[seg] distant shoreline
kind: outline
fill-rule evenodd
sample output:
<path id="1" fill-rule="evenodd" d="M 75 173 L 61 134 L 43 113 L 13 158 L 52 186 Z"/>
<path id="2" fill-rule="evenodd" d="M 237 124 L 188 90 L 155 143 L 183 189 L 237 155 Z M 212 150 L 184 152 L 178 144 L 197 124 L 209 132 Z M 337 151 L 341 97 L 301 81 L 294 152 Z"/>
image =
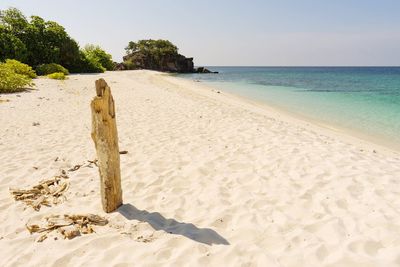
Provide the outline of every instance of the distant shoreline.
<path id="1" fill-rule="evenodd" d="M 400 121 L 393 121 L 392 128 L 380 128 L 380 124 L 389 125 L 390 121 L 384 121 L 384 117 L 394 117 L 397 108 L 394 103 L 389 102 L 385 108 L 389 113 L 380 113 L 374 109 L 383 108 L 381 103 L 372 101 L 375 96 L 371 95 L 371 100 L 365 98 L 365 94 L 372 94 L 367 87 L 365 93 L 361 91 L 365 83 L 372 88 L 386 86 L 390 89 L 398 87 L 398 79 L 387 85 L 379 81 L 388 77 L 376 72 L 377 68 L 370 68 L 366 67 L 362 69 L 349 67 L 340 68 L 334 67 L 326 67 L 331 71 L 325 72 L 324 68 L 316 67 L 300 68 L 296 67 L 230 67 L 214 67 L 222 73 L 218 76 L 182 75 L 177 76 L 187 79 L 194 79 L 222 91 L 227 92 L 259 105 L 264 105 L 302 120 L 316 124 L 342 134 L 348 135 L 386 147 L 391 150 L 400 151 L 400 139 L 396 139 L 396 128 L 400 127 Z M 400 69 L 389 67 L 382 72 L 395 78 Z M 290 76 L 285 80 L 286 75 L 298 75 L 301 83 L 299 85 L 290 87 L 293 78 Z M 393 92 L 393 98 L 386 97 L 387 101 L 397 101 L 399 93 Z M 371 80 L 361 81 L 354 85 L 350 84 L 351 80 L 364 79 L 364 76 Z M 369 132 L 368 127 L 375 124 L 374 121 L 378 122 L 375 130 Z M 350 94 L 345 89 L 336 91 L 336 87 L 347 86 Z M 377 98 L 388 93 L 378 91 Z M 340 110 L 341 118 L 334 114 L 335 110 Z M 338 84 L 331 88 L 323 88 L 333 83 Z M 369 118 L 365 112 L 371 113 L 374 117 Z M 352 104 L 351 99 L 359 99 L 356 103 Z M 344 75 L 347 80 L 342 81 L 340 75 Z M 358 121 L 364 117 L 368 117 L 367 121 Z M 310 86 L 317 86 L 314 93 Z M 316 85 L 306 84 L 308 80 Z M 275 82 L 281 85 L 268 85 Z M 341 70 L 336 75 L 336 69 Z M 356 93 L 351 93 L 351 90 L 356 90 Z M 265 78 L 266 84 L 261 83 Z M 329 76 L 333 72 L 335 76 Z M 357 70 L 362 71 L 359 75 Z M 307 71 L 313 69 L 312 73 Z M 225 69 L 229 73 L 224 73 Z M 267 77 L 271 77 L 270 82 Z M 322 79 L 332 79 L 326 81 Z M 300 93 L 304 91 L 310 93 Z M 301 107 L 307 105 L 311 107 Z M 341 108 L 344 104 L 345 109 Z M 268 70 L 263 72 L 264 68 Z M 367 108 L 371 110 L 363 110 Z"/>

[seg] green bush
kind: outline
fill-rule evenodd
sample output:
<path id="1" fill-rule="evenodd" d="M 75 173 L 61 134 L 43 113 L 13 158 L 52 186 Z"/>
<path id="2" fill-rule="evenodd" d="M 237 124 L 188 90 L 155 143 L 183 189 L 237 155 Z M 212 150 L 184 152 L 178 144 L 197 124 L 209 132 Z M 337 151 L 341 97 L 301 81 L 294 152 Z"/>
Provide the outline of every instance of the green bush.
<path id="1" fill-rule="evenodd" d="M 9 93 L 23 91 L 26 87 L 34 85 L 31 78 L 25 75 L 16 73 L 13 68 L 8 65 L 5 63 L 0 63 L 0 93 Z"/>
<path id="2" fill-rule="evenodd" d="M 51 64 L 45 64 L 39 65 L 36 69 L 36 71 L 38 75 L 47 75 L 55 73 L 63 73 L 64 75 L 68 75 L 69 73 L 69 71 L 61 65 L 53 63 L 49 63 Z"/>
<path id="3" fill-rule="evenodd" d="M 51 79 L 61 80 L 65 80 L 66 78 L 65 74 L 61 72 L 55 72 L 57 73 L 53 73 L 46 76 Z"/>
<path id="4" fill-rule="evenodd" d="M 16 60 L 11 59 L 7 59 L 5 63 L 5 65 L 11 69 L 17 74 L 19 74 L 27 76 L 30 78 L 36 78 L 37 76 L 34 70 L 28 65 L 20 62 Z"/>

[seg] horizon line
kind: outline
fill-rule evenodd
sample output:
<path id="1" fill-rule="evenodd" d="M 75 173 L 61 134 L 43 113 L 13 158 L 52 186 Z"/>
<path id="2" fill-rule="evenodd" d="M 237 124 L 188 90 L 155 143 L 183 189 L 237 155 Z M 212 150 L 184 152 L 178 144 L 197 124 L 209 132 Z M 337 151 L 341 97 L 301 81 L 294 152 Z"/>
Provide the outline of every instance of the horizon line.
<path id="1" fill-rule="evenodd" d="M 378 67 L 386 68 L 384 67 L 400 68 L 400 65 L 362 65 L 364 66 L 358 65 L 307 65 L 258 65 L 195 65 L 195 67 L 302 67 L 307 68 L 318 67 L 322 68 L 337 67 L 343 67 L 341 68 L 350 67 L 356 67 L 361 68 L 365 67 L 366 68 L 371 67 L 380 68 Z"/>

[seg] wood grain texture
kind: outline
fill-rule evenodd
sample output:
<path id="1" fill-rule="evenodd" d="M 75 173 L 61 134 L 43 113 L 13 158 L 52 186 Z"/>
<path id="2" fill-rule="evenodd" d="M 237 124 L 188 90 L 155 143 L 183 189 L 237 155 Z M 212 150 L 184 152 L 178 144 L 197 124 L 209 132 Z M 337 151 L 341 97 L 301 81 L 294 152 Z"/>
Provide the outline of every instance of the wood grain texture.
<path id="1" fill-rule="evenodd" d="M 96 95 L 91 103 L 92 119 L 92 138 L 95 144 L 98 159 L 101 187 L 101 195 L 103 210 L 106 212 L 111 212 L 117 209 L 122 203 L 122 193 L 120 167 L 120 159 L 116 121 L 114 101 L 111 92 L 110 88 L 107 84 L 104 79 L 100 79 L 95 82 L 96 88 Z"/>

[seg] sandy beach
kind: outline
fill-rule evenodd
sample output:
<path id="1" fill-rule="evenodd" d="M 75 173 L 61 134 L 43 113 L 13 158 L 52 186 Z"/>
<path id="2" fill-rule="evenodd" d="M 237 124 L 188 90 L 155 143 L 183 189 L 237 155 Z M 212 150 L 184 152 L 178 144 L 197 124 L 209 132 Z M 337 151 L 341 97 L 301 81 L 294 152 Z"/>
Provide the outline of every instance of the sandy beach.
<path id="1" fill-rule="evenodd" d="M 151 71 L 123 71 L 92 75 L 71 75 L 66 82 L 40 78 L 35 80 L 36 90 L 16 94 L 2 95 L 0 105 L 0 266 L 294 266 L 400 266 L 400 153 L 293 117 L 268 107 L 255 104 L 202 84 Z M 102 212 L 98 168 L 91 166 L 68 172 L 70 186 L 62 203 L 36 211 L 11 197 L 9 188 L 28 188 L 47 178 L 96 158 L 94 146 L 90 136 L 91 128 L 90 100 L 95 96 L 94 81 L 103 77 L 110 86 L 115 99 L 120 149 L 129 152 L 120 156 L 124 205 L 116 212 L 108 214 Z M 50 214 L 91 213 L 106 217 L 109 225 L 95 228 L 96 233 L 79 236 L 71 240 L 65 240 L 55 233 L 42 242 L 37 242 L 38 234 L 28 234 L 25 224 L 39 221 Z"/>

